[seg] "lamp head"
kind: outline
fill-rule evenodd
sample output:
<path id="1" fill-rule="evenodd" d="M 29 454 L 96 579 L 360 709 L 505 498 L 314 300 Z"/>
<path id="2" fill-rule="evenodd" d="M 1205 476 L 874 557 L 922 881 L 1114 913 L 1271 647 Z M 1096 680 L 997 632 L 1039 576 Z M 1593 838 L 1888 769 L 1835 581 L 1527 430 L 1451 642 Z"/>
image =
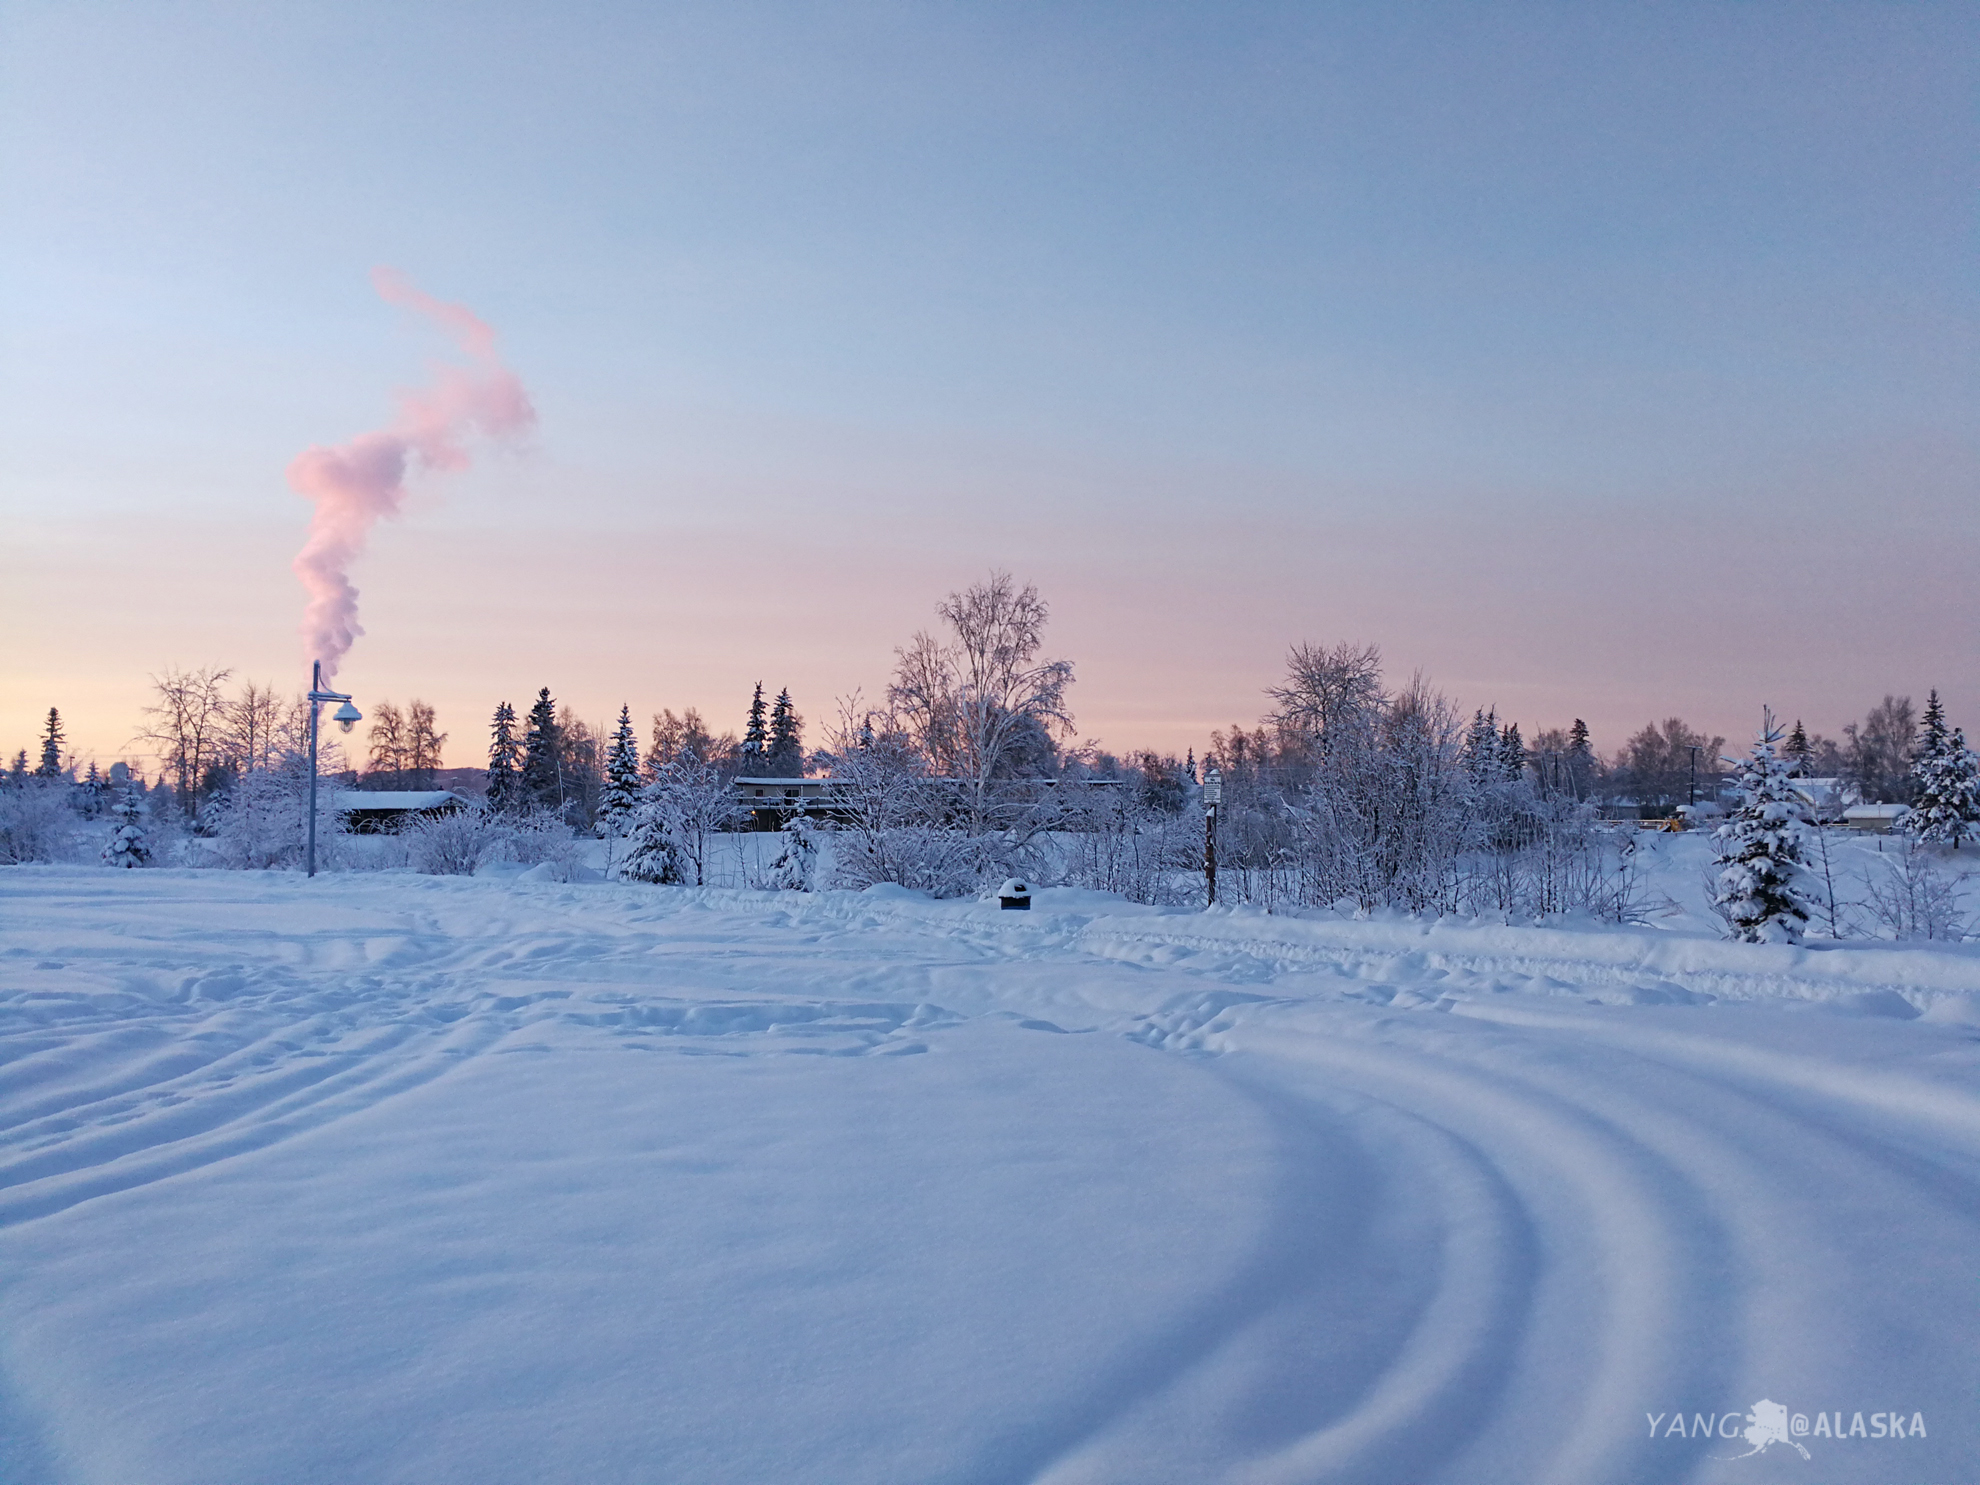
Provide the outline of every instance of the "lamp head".
<path id="1" fill-rule="evenodd" d="M 343 732 L 349 733 L 355 724 L 362 719 L 362 715 L 350 701 L 344 701 L 332 716 Z"/>

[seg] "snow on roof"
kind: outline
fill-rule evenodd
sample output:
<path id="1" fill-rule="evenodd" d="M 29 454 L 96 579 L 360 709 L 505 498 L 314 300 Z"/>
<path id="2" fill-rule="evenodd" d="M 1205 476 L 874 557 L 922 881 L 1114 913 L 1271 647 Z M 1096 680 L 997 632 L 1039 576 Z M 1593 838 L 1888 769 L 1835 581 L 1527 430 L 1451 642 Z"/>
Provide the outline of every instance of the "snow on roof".
<path id="1" fill-rule="evenodd" d="M 1845 819 L 1894 819 L 1907 812 L 1908 806 L 1895 803 L 1854 804 L 1843 812 Z"/>
<path id="2" fill-rule="evenodd" d="M 339 812 L 376 811 L 417 811 L 443 808 L 453 804 L 466 804 L 465 798 L 455 792 L 446 790 L 416 791 L 354 791 L 344 790 L 333 793 L 332 806 Z"/>

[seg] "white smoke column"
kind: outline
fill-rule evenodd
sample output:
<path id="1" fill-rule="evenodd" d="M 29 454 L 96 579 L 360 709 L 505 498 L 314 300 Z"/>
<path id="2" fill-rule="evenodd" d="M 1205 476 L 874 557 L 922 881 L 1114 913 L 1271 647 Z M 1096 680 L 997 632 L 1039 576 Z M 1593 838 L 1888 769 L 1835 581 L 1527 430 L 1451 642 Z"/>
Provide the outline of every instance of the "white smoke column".
<path id="1" fill-rule="evenodd" d="M 536 417 L 519 379 L 498 360 L 493 329 L 464 307 L 434 300 L 394 270 L 375 269 L 372 283 L 382 298 L 426 316 L 451 333 L 472 365 L 438 367 L 428 387 L 401 395 L 398 416 L 389 428 L 362 434 L 335 448 L 312 446 L 294 459 L 286 474 L 293 489 L 316 505 L 308 537 L 292 566 L 309 595 L 302 627 L 308 660 L 321 660 L 327 684 L 362 629 L 357 620 L 357 591 L 349 579 L 348 567 L 364 548 L 370 529 L 379 518 L 396 514 L 406 495 L 405 481 L 413 460 L 426 470 L 459 470 L 471 463 L 462 440 L 472 429 L 497 440 L 521 434 Z"/>

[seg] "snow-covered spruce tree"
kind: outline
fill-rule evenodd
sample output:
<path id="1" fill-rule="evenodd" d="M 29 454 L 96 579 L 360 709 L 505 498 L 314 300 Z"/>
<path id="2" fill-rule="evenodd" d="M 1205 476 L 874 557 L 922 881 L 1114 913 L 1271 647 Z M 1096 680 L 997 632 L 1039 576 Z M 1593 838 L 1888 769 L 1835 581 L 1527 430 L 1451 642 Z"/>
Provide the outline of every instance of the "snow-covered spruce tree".
<path id="1" fill-rule="evenodd" d="M 1788 763 L 1791 776 L 1799 777 L 1809 774 L 1812 747 L 1802 721 L 1797 719 L 1789 734 L 1783 752 Z"/>
<path id="2" fill-rule="evenodd" d="M 504 701 L 497 706 L 492 722 L 486 796 L 489 809 L 497 814 L 513 814 L 521 808 L 520 770 L 521 746 L 515 734 L 516 715 L 510 703 Z"/>
<path id="3" fill-rule="evenodd" d="M 770 867 L 770 887 L 779 890 L 810 891 L 813 883 L 817 857 L 817 842 L 814 836 L 814 825 L 801 807 L 792 814 L 782 827 L 780 852 Z"/>
<path id="4" fill-rule="evenodd" d="M 555 704 L 545 686 L 528 713 L 519 789 L 525 806 L 561 813 L 565 801 L 561 764 L 561 738 Z"/>
<path id="5" fill-rule="evenodd" d="M 1736 785 L 1738 805 L 1725 823 L 1714 832 L 1716 877 L 1712 905 L 1726 923 L 1730 937 L 1750 942 L 1797 942 L 1811 915 L 1797 885 L 1803 870 L 1802 804 L 1790 785 L 1787 761 L 1775 751 L 1782 735 L 1769 713 L 1764 716 L 1762 733 L 1747 758 L 1739 766 Z"/>
<path id="6" fill-rule="evenodd" d="M 762 681 L 755 684 L 751 705 L 748 710 L 745 730 L 740 753 L 740 774 L 745 777 L 761 777 L 766 775 L 768 747 L 768 736 L 766 728 L 766 705 L 764 700 Z"/>
<path id="7" fill-rule="evenodd" d="M 116 825 L 102 852 L 102 860 L 112 867 L 135 868 L 149 865 L 152 855 L 147 833 L 142 822 L 145 807 L 138 796 L 135 785 L 126 784 L 109 808 Z"/>
<path id="8" fill-rule="evenodd" d="M 1508 723 L 1501 735 L 1499 741 L 1499 762 L 1507 782 L 1517 783 L 1524 780 L 1527 768 L 1527 754 L 1517 723 Z"/>
<path id="9" fill-rule="evenodd" d="M 1948 729 L 1936 689 L 1930 693 L 1910 773 L 1917 797 L 1903 819 L 1903 829 L 1920 844 L 1958 846 L 1980 821 L 1980 766 L 1967 746 L 1962 729 Z"/>
<path id="10" fill-rule="evenodd" d="M 63 744 L 65 739 L 58 708 L 50 707 L 43 734 L 39 764 L 35 771 L 35 776 L 45 780 L 54 780 L 63 777 Z"/>
<path id="11" fill-rule="evenodd" d="M 680 879 L 697 886 L 706 885 L 709 850 L 713 837 L 733 825 L 738 812 L 733 789 L 715 768 L 686 750 L 671 763 L 661 766 L 644 792 L 637 820 L 642 823 L 652 819 L 669 836 Z M 641 825 L 635 824 L 634 835 L 638 838 Z"/>
<path id="12" fill-rule="evenodd" d="M 800 778 L 805 773 L 801 733 L 802 723 L 795 711 L 787 688 L 780 691 L 771 712 L 766 763 L 768 776 L 779 778 Z"/>
<path id="13" fill-rule="evenodd" d="M 680 822 L 671 802 L 656 784 L 645 791 L 629 820 L 624 857 L 619 866 L 620 875 L 627 880 L 664 885 L 684 884 L 688 879 L 678 840 L 681 831 Z"/>
<path id="14" fill-rule="evenodd" d="M 605 780 L 598 811 L 597 832 L 602 838 L 623 835 L 629 819 L 638 806 L 642 782 L 638 740 L 630 718 L 629 705 L 622 705 L 621 715 L 612 736 L 607 757 Z"/>

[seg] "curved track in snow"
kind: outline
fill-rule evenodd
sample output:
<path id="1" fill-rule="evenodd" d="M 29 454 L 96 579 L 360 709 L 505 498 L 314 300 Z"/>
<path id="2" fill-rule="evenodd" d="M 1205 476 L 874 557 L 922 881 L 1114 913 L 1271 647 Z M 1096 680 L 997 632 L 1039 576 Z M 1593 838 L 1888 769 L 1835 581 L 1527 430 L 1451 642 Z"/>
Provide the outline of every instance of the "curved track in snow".
<path id="1" fill-rule="evenodd" d="M 0 874 L 0 1320 L 0 1461 L 19 1479 L 934 1479 L 991 1482 L 1591 1482 L 1964 1480 L 1979 1471 L 1980 959 L 1959 952 L 1750 948 L 1647 933 L 1161 913 L 1060 893 L 1027 917 L 882 893 L 810 897 L 424 880 L 25 870 Z M 1746 1411 L 1766 1398 L 1822 1426 L 1749 1452 Z M 1855 1413 L 1906 1420 L 1904 1437 L 1847 1437 Z"/>

